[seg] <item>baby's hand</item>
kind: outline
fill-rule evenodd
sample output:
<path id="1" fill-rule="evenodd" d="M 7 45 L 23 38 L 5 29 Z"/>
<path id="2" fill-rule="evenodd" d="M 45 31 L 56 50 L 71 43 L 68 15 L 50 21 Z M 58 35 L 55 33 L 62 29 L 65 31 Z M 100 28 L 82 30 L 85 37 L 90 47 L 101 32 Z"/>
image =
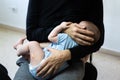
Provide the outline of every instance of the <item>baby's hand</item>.
<path id="1" fill-rule="evenodd" d="M 70 26 L 69 25 L 73 23 L 71 22 L 63 22 L 58 26 L 61 26 L 63 30 L 69 28 Z"/>

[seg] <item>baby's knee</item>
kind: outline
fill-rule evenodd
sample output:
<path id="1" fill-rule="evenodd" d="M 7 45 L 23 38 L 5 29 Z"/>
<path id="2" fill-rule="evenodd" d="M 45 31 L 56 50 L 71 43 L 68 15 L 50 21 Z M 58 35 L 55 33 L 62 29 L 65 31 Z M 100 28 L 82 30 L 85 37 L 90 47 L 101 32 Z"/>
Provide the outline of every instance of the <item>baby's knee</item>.
<path id="1" fill-rule="evenodd" d="M 32 45 L 38 45 L 40 44 L 36 41 L 30 41 L 29 44 Z"/>

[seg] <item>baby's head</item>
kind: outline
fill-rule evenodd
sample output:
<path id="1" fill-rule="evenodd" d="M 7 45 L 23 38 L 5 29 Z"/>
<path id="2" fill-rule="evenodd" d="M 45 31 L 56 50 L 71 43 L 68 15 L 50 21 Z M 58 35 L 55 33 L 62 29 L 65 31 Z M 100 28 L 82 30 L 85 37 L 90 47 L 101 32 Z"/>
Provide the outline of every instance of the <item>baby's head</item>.
<path id="1" fill-rule="evenodd" d="M 94 32 L 95 36 L 94 34 L 95 42 L 97 42 L 99 40 L 100 36 L 100 32 L 95 24 L 92 23 L 88 21 L 82 21 L 78 24 L 82 27 L 84 28 L 82 29 L 86 29 L 90 31 Z"/>
<path id="2" fill-rule="evenodd" d="M 95 34 L 94 37 L 96 43 L 99 39 L 100 37 L 100 32 L 95 24 L 92 23 L 88 21 L 81 21 L 79 24 L 81 29 L 83 29 L 91 31 Z M 64 28 L 70 27 L 75 25 L 79 25 L 77 23 L 67 22 L 63 22 L 59 25 L 62 26 L 64 26 Z"/>

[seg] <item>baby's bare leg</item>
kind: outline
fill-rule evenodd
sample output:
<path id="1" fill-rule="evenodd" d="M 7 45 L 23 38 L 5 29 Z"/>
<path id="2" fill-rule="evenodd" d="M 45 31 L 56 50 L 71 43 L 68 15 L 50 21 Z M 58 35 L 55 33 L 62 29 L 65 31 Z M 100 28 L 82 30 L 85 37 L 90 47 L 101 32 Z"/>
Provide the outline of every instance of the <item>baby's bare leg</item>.
<path id="1" fill-rule="evenodd" d="M 39 64 L 42 60 L 44 56 L 44 52 L 43 52 L 42 48 L 41 48 L 39 43 L 35 41 L 31 41 L 29 44 L 30 56 L 30 64 L 33 66 L 35 66 Z"/>

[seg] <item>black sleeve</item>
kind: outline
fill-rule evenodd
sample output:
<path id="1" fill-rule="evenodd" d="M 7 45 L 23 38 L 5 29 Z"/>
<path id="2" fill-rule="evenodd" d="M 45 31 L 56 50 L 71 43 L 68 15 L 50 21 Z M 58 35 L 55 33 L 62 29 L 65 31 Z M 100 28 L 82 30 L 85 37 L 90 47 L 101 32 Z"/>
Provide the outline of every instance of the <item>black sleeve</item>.
<path id="1" fill-rule="evenodd" d="M 98 50 L 99 50 L 102 45 L 104 41 L 104 32 L 103 17 L 103 5 L 102 0 L 85 0 L 87 1 L 85 5 L 86 5 L 85 11 L 86 10 L 84 15 L 84 19 L 83 20 L 91 21 L 93 23 L 97 26 L 101 33 L 101 36 L 97 43 L 93 44 L 95 45 L 89 46 L 81 46 L 81 45 L 70 49 L 71 53 L 72 60 L 74 61 L 75 59 L 75 61 L 78 60 L 83 57 L 87 55 L 88 54 L 90 54 Z"/>
<path id="2" fill-rule="evenodd" d="M 0 80 L 11 80 L 8 74 L 8 72 L 6 68 L 1 64 L 0 65 Z"/>
<path id="3" fill-rule="evenodd" d="M 40 1 L 41 0 L 29 0 L 28 10 L 27 15 L 27 20 L 26 25 L 27 23 L 26 27 L 27 25 L 26 30 L 27 39 L 30 41 L 33 41 L 44 42 L 48 41 L 47 37 L 51 31 L 54 27 L 44 27 L 39 25 L 40 11 L 41 11 L 40 4 L 41 6 Z"/>

